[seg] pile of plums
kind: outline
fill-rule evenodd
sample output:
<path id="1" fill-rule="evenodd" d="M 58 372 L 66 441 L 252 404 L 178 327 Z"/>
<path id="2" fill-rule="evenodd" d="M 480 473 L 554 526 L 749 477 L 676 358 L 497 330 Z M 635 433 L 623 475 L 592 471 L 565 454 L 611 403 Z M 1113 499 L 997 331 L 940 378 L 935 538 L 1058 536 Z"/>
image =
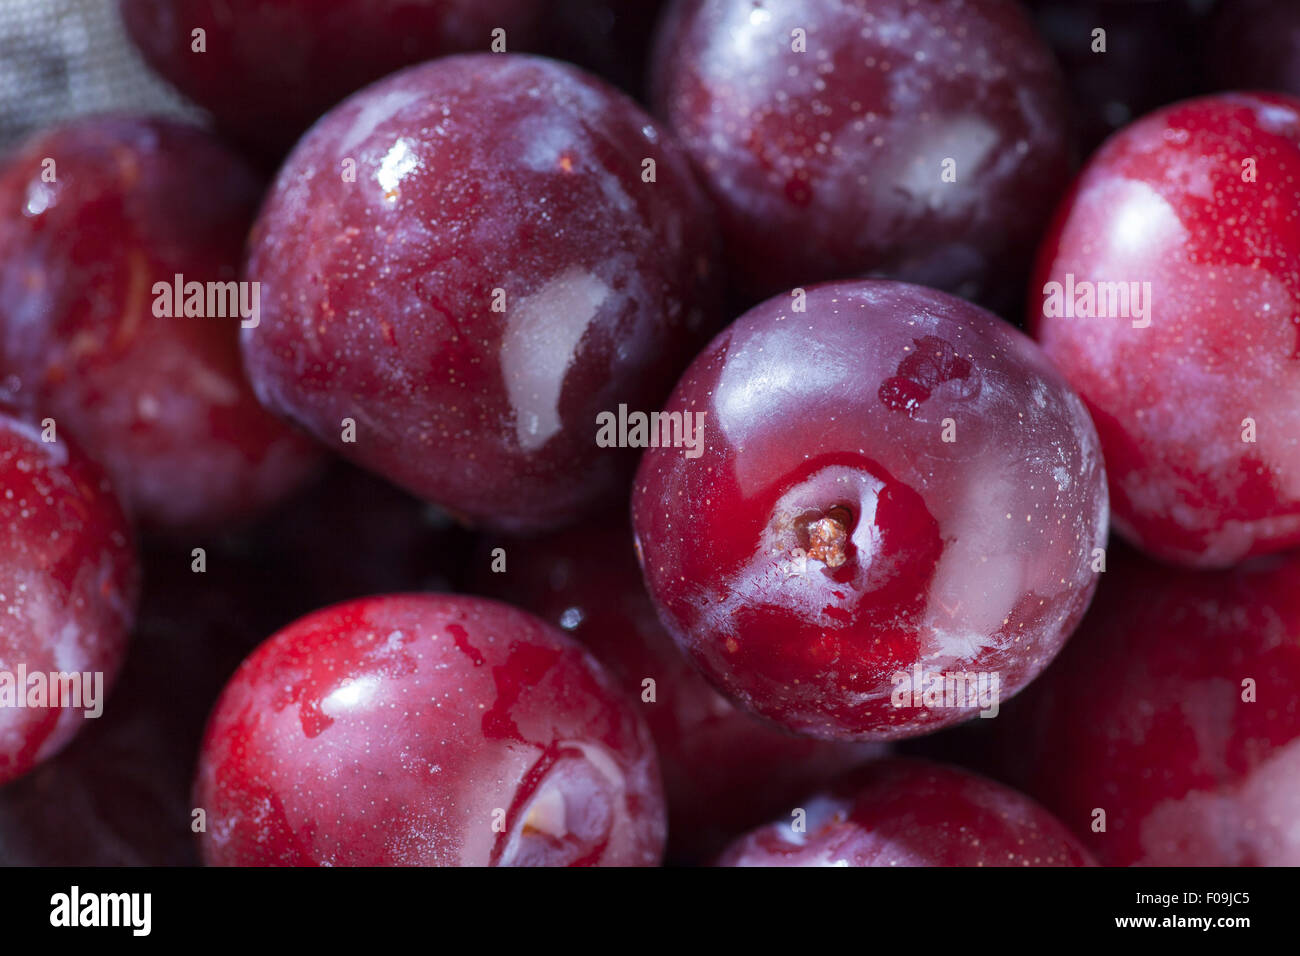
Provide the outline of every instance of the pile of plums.
<path id="1" fill-rule="evenodd" d="M 1300 865 L 1300 7 L 1289 0 L 672 0 L 456 0 L 420 5 L 393 0 L 120 0 L 126 27 L 149 65 L 208 113 L 206 127 L 131 115 L 92 116 L 47 129 L 0 158 L 0 864 L 929 866 Z"/>

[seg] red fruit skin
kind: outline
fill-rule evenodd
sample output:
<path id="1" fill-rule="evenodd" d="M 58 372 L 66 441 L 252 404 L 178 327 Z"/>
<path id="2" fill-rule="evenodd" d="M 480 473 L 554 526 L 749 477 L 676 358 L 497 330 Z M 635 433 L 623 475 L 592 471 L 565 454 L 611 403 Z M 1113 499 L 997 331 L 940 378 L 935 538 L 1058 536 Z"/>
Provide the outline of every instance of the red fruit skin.
<path id="1" fill-rule="evenodd" d="M 967 772 L 922 761 L 894 758 L 871 763 L 804 802 L 806 832 L 796 832 L 792 826 L 795 818 L 777 820 L 738 839 L 719 858 L 719 866 L 951 866 L 961 867 L 1020 866 L 1094 866 L 1086 850 L 1059 821 L 1029 798 L 998 783 Z"/>
<path id="2" fill-rule="evenodd" d="M 1226 94 L 1177 104 L 1142 119 L 1110 139 L 1087 166 L 1043 247 L 1028 309 L 1032 329 L 1045 350 L 1089 405 L 1104 447 L 1116 527 L 1130 540 L 1164 561 L 1213 568 L 1300 544 L 1300 187 L 1300 100 L 1273 94 Z M 1046 318 L 1048 281 L 1064 284 L 1070 274 L 1079 282 L 1150 282 L 1150 309 L 1147 318 Z M 1256 182 L 1243 181 L 1243 160 L 1257 160 Z M 1255 442 L 1243 441 L 1248 417 L 1255 423 Z"/>
<path id="3" fill-rule="evenodd" d="M 1071 155 L 1065 88 L 1053 56 L 1018 3 L 1004 0 L 917 3 L 906 0 L 678 0 L 662 21 L 652 62 L 652 95 L 656 111 L 682 139 L 718 205 L 732 278 L 753 301 L 797 285 L 856 276 L 884 276 L 934 286 L 971 298 L 1003 305 L 1017 274 L 1028 275 L 1036 243 L 1069 176 Z M 806 53 L 794 52 L 793 30 L 806 31 Z M 946 159 L 955 159 L 955 181 L 943 181 Z"/>
<path id="4" fill-rule="evenodd" d="M 490 557 L 480 557 L 476 584 L 483 593 L 516 603 L 575 637 L 613 671 L 652 732 L 662 769 L 669 810 L 669 858 L 679 862 L 711 859 L 735 834 L 764 821 L 799 796 L 844 771 L 886 751 L 885 745 L 831 743 L 785 733 L 733 706 L 696 671 L 659 622 L 644 585 L 624 516 L 611 516 L 551 535 L 506 544 L 506 571 L 493 574 Z M 644 680 L 654 680 L 654 701 L 646 701 Z"/>
<path id="5" fill-rule="evenodd" d="M 504 28 L 509 50 L 535 49 L 544 35 L 546 3 L 539 0 L 328 0 L 223 0 L 119 0 L 129 35 L 151 66 L 193 100 L 212 113 L 224 131 L 270 160 L 282 156 L 309 125 L 334 104 L 363 86 L 405 66 L 450 53 L 490 49 L 493 29 Z M 192 51 L 194 29 L 206 31 L 206 50 L 199 54 Z"/>
<path id="6" fill-rule="evenodd" d="M 632 495 L 634 526 L 647 583 L 667 628 L 708 677 L 734 700 L 791 731 L 837 739 L 889 739 L 929 732 L 990 708 L 953 697 L 950 707 L 927 706 L 923 693 L 935 678 L 955 673 L 996 675 L 1003 701 L 1029 682 L 1055 655 L 1081 616 L 1095 587 L 1094 552 L 1105 543 L 1107 509 L 1100 449 L 1084 406 L 1028 338 L 977 306 L 934 290 L 884 280 L 826 284 L 807 291 L 806 312 L 793 311 L 798 300 L 773 298 L 740 318 L 703 352 L 678 384 L 666 410 L 705 414 L 703 450 L 694 460 L 677 447 L 646 450 Z M 836 514 L 843 508 L 843 562 L 812 545 L 810 529 Z"/>
<path id="7" fill-rule="evenodd" d="M 1300 555 L 1260 557 L 1228 571 L 1189 571 L 1162 566 L 1120 547 L 1114 550 L 1096 600 L 1071 644 L 1043 677 L 993 724 L 989 768 L 1054 811 L 1105 865 L 1202 866 L 1300 866 Z M 1105 811 L 1105 831 L 1093 832 L 1097 809 Z"/>
<path id="8" fill-rule="evenodd" d="M 239 317 L 156 317 L 154 283 L 173 284 L 176 273 L 197 282 L 236 280 L 243 241 L 260 195 L 257 179 L 239 158 L 203 131 L 167 121 L 114 117 L 78 121 L 40 134 L 0 166 L 0 396 L 67 429 L 110 475 L 129 513 L 152 530 L 180 533 L 217 527 L 253 516 L 279 500 L 306 479 L 319 455 L 311 444 L 260 407 L 242 372 L 237 335 Z M 54 161 L 55 183 L 43 181 L 47 158 Z"/>
<path id="9" fill-rule="evenodd" d="M 204 862 L 215 865 L 637 865 L 658 865 L 667 829 L 658 769 L 648 731 L 598 664 L 561 632 L 523 612 L 492 601 L 457 596 L 401 595 L 353 601 L 309 615 L 273 636 L 246 660 L 221 696 L 206 731 L 196 786 L 196 805 L 207 809 L 208 829 L 201 839 Z"/>
<path id="10" fill-rule="evenodd" d="M 627 452 L 596 447 L 597 415 L 623 404 L 646 410 L 658 407 L 671 381 L 716 326 L 715 240 L 705 201 L 683 155 L 631 100 L 573 68 L 534 57 L 481 55 L 448 58 L 392 76 L 339 105 L 304 138 L 281 172 L 253 232 L 248 277 L 262 283 L 265 315 L 259 328 L 244 330 L 245 362 L 260 397 L 352 460 L 475 524 L 511 532 L 540 530 L 570 521 L 620 494 L 635 464 Z M 656 182 L 641 182 L 642 158 L 656 159 Z M 356 442 L 340 441 L 345 417 L 357 421 Z M 356 159 L 356 183 L 341 181 L 344 160 Z"/>
<path id="11" fill-rule="evenodd" d="M 139 574 L 130 529 L 102 471 L 64 439 L 51 443 L 42 442 L 41 431 L 0 409 L 0 529 L 4 529 L 5 545 L 0 550 L 0 673 L 7 675 L 8 690 L 30 702 L 28 681 L 20 681 L 18 668 L 24 666 L 29 679 L 34 673 L 101 674 L 104 694 L 112 685 L 124 658 L 139 589 Z M 97 719 L 85 715 L 96 703 L 83 698 L 83 706 L 18 706 L 17 697 L 0 706 L 0 785 L 16 779 L 59 751 L 87 724 Z"/>

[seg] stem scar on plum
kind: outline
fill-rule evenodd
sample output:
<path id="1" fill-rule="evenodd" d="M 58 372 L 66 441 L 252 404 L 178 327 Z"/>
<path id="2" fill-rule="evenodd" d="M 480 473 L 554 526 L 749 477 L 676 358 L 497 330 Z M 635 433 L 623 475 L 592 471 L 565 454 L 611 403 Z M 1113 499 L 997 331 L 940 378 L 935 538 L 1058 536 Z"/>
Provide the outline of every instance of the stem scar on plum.
<path id="1" fill-rule="evenodd" d="M 837 504 L 823 512 L 811 511 L 800 515 L 795 522 L 795 531 L 799 545 L 808 557 L 822 562 L 827 568 L 834 569 L 844 566 L 850 555 L 851 543 L 850 538 L 856 522 L 853 512 L 847 505 Z"/>

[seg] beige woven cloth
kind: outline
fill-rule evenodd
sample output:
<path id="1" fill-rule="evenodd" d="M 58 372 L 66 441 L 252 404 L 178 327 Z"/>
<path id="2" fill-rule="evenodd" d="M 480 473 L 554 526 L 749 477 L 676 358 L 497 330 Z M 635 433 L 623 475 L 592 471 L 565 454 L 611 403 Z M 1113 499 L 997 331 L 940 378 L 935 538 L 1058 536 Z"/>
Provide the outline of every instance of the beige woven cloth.
<path id="1" fill-rule="evenodd" d="M 127 38 L 120 21 L 117 0 L 0 0 L 0 153 L 32 131 L 77 116 L 105 112 L 141 112 L 201 119 L 202 115 L 147 69 Z"/>

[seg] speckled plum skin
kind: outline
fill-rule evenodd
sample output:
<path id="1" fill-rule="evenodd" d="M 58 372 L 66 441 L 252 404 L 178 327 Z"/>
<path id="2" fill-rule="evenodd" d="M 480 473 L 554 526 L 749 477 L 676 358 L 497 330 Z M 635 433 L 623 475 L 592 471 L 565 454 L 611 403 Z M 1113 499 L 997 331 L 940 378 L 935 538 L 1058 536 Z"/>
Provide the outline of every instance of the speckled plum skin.
<path id="1" fill-rule="evenodd" d="M 840 739 L 888 739 L 928 732 L 990 709 L 954 692 L 932 707 L 923 696 L 933 680 L 952 674 L 996 674 L 1001 701 L 1018 691 L 1052 659 L 1081 616 L 1095 587 L 1094 550 L 1105 545 L 1107 502 L 1099 443 L 1083 404 L 1028 338 L 983 309 L 944 293 L 893 281 L 865 280 L 813 287 L 800 313 L 792 296 L 772 298 L 740 318 L 699 356 L 673 392 L 667 410 L 704 414 L 704 449 L 694 460 L 676 448 L 649 449 L 642 460 L 633 495 L 634 526 L 648 587 L 670 632 L 717 686 L 755 712 L 795 732 Z"/>
<path id="2" fill-rule="evenodd" d="M 1069 112 L 1060 70 L 1019 4 L 1008 0 L 959 0 L 919 3 L 905 0 L 682 0 L 669 8 L 658 37 L 652 70 L 652 100 L 691 153 L 719 207 L 733 279 L 755 299 L 801 284 L 853 276 L 883 276 L 921 283 L 999 305 L 1031 265 L 1033 249 L 1070 174 Z M 956 182 L 943 182 L 944 160 L 955 159 Z M 793 51 L 795 29 L 806 31 L 806 53 Z"/>
<path id="3" fill-rule="evenodd" d="M 1086 167 L 1043 247 L 1027 311 L 1040 344 L 1090 406 L 1105 452 L 1115 524 L 1126 537 L 1162 560 L 1215 568 L 1300 544 L 1300 186 L 1300 100 L 1280 95 L 1225 94 L 1177 104 L 1144 118 L 1110 139 Z M 1108 305 L 1106 318 L 1049 316 L 1048 282 L 1065 284 L 1072 275 L 1077 283 L 1150 283 L 1149 311 L 1143 319 Z M 1254 181 L 1248 181 L 1247 159 L 1255 159 Z"/>
<path id="4" fill-rule="evenodd" d="M 29 675 L 52 672 L 101 674 L 105 694 L 113 683 L 124 657 L 139 588 L 139 574 L 130 528 L 103 472 L 65 439 L 50 443 L 42 441 L 41 431 L 0 408 L 0 528 L 5 529 L 4 547 L 0 548 L 0 670 L 26 703 L 39 703 L 29 695 L 30 683 L 20 683 L 19 666 Z M 83 698 L 84 707 L 54 706 L 41 706 L 0 706 L 0 785 L 21 776 L 65 746 L 80 729 L 97 719 L 85 715 L 92 702 Z"/>
<path id="5" fill-rule="evenodd" d="M 1093 608 L 1063 654 L 1033 687 L 994 722 L 993 770 L 1052 809 L 1104 865 L 1201 866 L 1300 866 L 1300 555 L 1258 557 L 1228 571 L 1190 571 L 1157 564 L 1125 549 L 1115 549 Z M 1097 809 L 1105 810 L 1105 831 L 1093 832 Z"/>
<path id="6" fill-rule="evenodd" d="M 597 415 L 623 404 L 646 411 L 657 409 L 673 379 L 717 326 L 716 240 L 705 198 L 682 154 L 630 99 L 572 67 L 530 56 L 454 56 L 402 72 L 352 97 L 321 120 L 296 148 L 277 180 L 252 235 L 248 277 L 262 283 L 265 315 L 260 327 L 243 331 L 246 365 L 260 397 L 353 460 L 474 523 L 512 532 L 559 526 L 621 493 L 636 461 L 622 450 L 596 447 Z M 344 418 L 357 422 L 356 442 L 341 441 Z M 341 179 L 344 160 L 356 160 L 356 182 Z M 656 162 L 655 183 L 642 180 L 643 159 Z"/>
<path id="7" fill-rule="evenodd" d="M 208 813 L 208 831 L 200 838 L 205 862 L 220 865 L 418 865 L 467 866 L 658 865 L 667 827 L 659 773 L 649 734 L 614 682 L 579 645 L 529 614 L 492 601 L 458 596 L 400 595 L 353 601 L 309 615 L 279 632 L 245 661 L 223 693 L 207 726 L 194 798 Z"/>
<path id="8" fill-rule="evenodd" d="M 669 858 L 676 862 L 711 860 L 735 834 L 764 822 L 794 799 L 856 765 L 885 753 L 885 744 L 840 744 L 787 734 L 733 706 L 697 672 L 660 624 L 641 577 L 625 515 L 610 516 L 547 536 L 503 544 L 507 553 L 506 571 L 493 573 L 490 560 L 480 559 L 476 583 L 483 592 L 520 605 L 577 638 L 615 673 L 652 733 L 663 772 L 669 811 Z M 646 700 L 646 679 L 654 680 L 654 700 Z"/>
<path id="9" fill-rule="evenodd" d="M 758 829 L 737 840 L 719 859 L 720 866 L 987 867 L 1093 866 L 1091 856 L 1059 821 L 1029 798 L 1002 785 L 967 772 L 921 761 L 895 758 L 872 763 L 804 802 L 806 832 L 792 829 L 793 815 Z"/>
<path id="10" fill-rule="evenodd" d="M 149 64 L 184 93 L 213 114 L 221 127 L 244 145 L 271 159 L 284 154 L 316 118 L 350 93 L 398 69 L 446 54 L 490 49 L 493 29 L 504 28 L 510 50 L 534 49 L 543 42 L 547 2 L 535 0 L 220 0 L 119 0 L 127 31 Z M 192 51 L 194 28 L 206 31 L 206 50 L 199 54 Z"/>
<path id="11" fill-rule="evenodd" d="M 312 443 L 261 408 L 242 372 L 238 341 L 239 317 L 157 317 L 155 283 L 172 283 L 179 272 L 187 282 L 229 282 L 237 279 L 243 244 L 261 191 L 258 181 L 242 160 L 205 132 L 178 123 L 116 116 L 78 121 L 40 134 L 0 165 L 0 396 L 72 433 L 89 455 L 106 468 L 129 513 L 152 530 L 180 533 L 223 526 L 258 514 L 297 487 L 310 473 L 319 455 Z M 54 182 L 45 182 L 46 160 L 53 160 Z"/>

